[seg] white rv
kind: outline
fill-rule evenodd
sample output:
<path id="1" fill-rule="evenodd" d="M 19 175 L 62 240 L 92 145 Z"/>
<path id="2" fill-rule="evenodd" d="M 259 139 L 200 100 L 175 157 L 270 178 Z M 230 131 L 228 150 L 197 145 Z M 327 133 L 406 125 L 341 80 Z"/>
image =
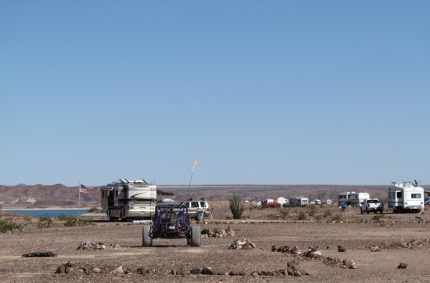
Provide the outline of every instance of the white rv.
<path id="1" fill-rule="evenodd" d="M 293 197 L 295 198 L 290 198 L 289 203 L 290 206 L 307 206 L 309 203 L 309 199 L 306 197 Z"/>
<path id="2" fill-rule="evenodd" d="M 150 184 L 144 180 L 137 180 L 133 181 L 125 179 L 121 179 L 116 182 L 111 183 L 106 186 L 101 188 L 101 204 L 107 215 L 110 220 L 125 220 L 135 218 L 150 218 L 154 213 L 157 200 L 157 192 L 156 185 Z"/>
<path id="3" fill-rule="evenodd" d="M 342 192 L 344 193 L 339 193 L 338 198 L 338 203 L 339 205 L 343 204 L 355 206 L 359 206 L 365 200 L 370 198 L 370 197 L 369 193 L 359 192 Z"/>
<path id="4" fill-rule="evenodd" d="M 393 182 L 393 185 L 388 188 L 388 207 L 393 209 L 394 213 L 401 212 L 420 212 L 424 210 L 424 189 L 417 184 L 416 180 L 414 183 L 410 182 L 397 183 Z"/>

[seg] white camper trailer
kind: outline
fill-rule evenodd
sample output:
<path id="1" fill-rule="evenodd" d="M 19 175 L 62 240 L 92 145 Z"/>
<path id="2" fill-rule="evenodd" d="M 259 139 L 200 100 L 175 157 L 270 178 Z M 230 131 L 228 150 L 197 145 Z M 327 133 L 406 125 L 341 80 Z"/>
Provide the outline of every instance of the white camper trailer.
<path id="1" fill-rule="evenodd" d="M 393 209 L 394 213 L 401 212 L 420 212 L 424 210 L 424 189 L 417 184 L 416 180 L 414 183 L 410 182 L 404 182 L 399 184 L 394 182 L 392 186 L 389 187 L 388 192 L 388 207 Z"/>
<path id="2" fill-rule="evenodd" d="M 344 193 L 339 193 L 338 198 L 338 203 L 339 205 L 343 204 L 355 206 L 359 206 L 365 200 L 370 198 L 370 197 L 369 193 L 359 192 L 342 192 Z"/>
<path id="3" fill-rule="evenodd" d="M 306 197 L 293 197 L 295 198 L 290 198 L 289 203 L 290 206 L 307 206 L 309 203 L 309 199 Z"/>
<path id="4" fill-rule="evenodd" d="M 150 184 L 144 180 L 137 180 L 133 181 L 125 179 L 121 179 L 116 182 L 111 183 L 106 186 L 101 188 L 101 204 L 107 215 L 110 220 L 123 220 L 135 218 L 150 218 L 154 213 L 157 200 L 157 192 L 156 185 Z"/>

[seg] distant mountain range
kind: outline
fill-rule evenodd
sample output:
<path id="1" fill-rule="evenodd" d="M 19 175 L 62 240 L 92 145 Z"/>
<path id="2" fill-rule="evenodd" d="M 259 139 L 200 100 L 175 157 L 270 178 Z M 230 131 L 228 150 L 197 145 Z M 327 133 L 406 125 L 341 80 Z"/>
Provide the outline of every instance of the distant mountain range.
<path id="1" fill-rule="evenodd" d="M 197 199 L 204 198 L 210 201 L 215 201 L 228 200 L 232 194 L 239 194 L 244 200 L 255 201 L 271 198 L 283 197 L 288 198 L 302 196 L 311 199 L 318 199 L 325 200 L 327 199 L 336 200 L 339 193 L 347 191 L 364 192 L 368 192 L 372 197 L 379 198 L 383 200 L 387 198 L 387 190 L 388 186 L 356 185 L 194 185 L 190 186 L 172 185 L 157 185 L 158 189 L 164 191 L 173 193 L 173 196 L 167 197 L 179 201 L 186 200 L 190 198 Z M 39 207 L 61 206 L 62 207 L 78 207 L 79 191 L 77 186 L 73 187 L 68 187 L 62 184 L 48 185 L 38 185 L 27 185 L 5 186 L 0 185 L 0 204 L 4 207 L 10 206 Z M 81 193 L 81 206 L 91 207 L 96 206 L 100 206 L 100 186 L 96 187 L 88 187 L 88 194 Z M 430 190 L 430 186 L 423 186 L 426 190 Z M 159 199 L 164 198 L 160 194 Z"/>

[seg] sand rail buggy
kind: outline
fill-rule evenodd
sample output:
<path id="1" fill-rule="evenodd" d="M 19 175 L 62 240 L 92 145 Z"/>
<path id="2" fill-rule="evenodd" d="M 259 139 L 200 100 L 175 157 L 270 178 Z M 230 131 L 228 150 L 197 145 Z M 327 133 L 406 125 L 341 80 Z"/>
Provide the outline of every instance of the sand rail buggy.
<path id="1" fill-rule="evenodd" d="M 191 226 L 191 220 L 188 212 L 188 208 L 182 205 L 157 205 L 155 209 L 155 213 L 153 217 L 153 221 L 151 226 L 144 226 L 142 230 L 142 246 L 152 246 L 154 238 L 186 238 L 188 246 L 199 247 L 201 244 L 201 235 L 200 226 Z"/>

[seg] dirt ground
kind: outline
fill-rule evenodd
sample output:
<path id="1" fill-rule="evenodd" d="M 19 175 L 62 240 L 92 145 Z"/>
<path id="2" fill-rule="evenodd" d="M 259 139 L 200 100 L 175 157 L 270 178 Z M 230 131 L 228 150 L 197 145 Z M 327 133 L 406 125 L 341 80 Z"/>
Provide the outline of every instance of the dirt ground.
<path id="1" fill-rule="evenodd" d="M 297 220 L 300 210 L 271 209 L 246 210 L 246 221 L 226 220 L 225 208 L 219 206 L 215 220 L 197 224 L 202 228 L 224 229 L 230 226 L 235 232 L 235 237 L 213 238 L 201 238 L 202 247 L 188 247 L 185 239 L 154 239 L 154 247 L 142 247 L 142 223 L 95 221 L 88 225 L 76 227 L 66 227 L 58 220 L 49 228 L 37 228 L 37 219 L 15 218 L 26 224 L 22 232 L 0 233 L 0 282 L 154 282 L 279 282 L 283 281 L 304 282 L 430 282 L 430 270 L 426 264 L 430 256 L 430 213 L 418 214 L 393 214 L 388 212 L 382 215 L 366 214 L 362 215 L 355 209 L 342 211 L 335 207 L 311 213 L 306 209 L 307 220 Z M 271 251 L 273 246 L 277 249 L 283 246 L 295 246 L 304 253 L 310 247 L 317 247 L 322 256 L 313 258 L 286 252 Z M 295 260 L 308 275 L 296 276 L 284 275 L 288 264 Z M 257 247 L 247 250 L 229 248 L 235 239 L 247 238 Z M 102 250 L 77 250 L 82 241 L 101 242 L 107 247 Z M 55 252 L 57 257 L 21 257 L 24 253 L 47 251 Z M 356 269 L 351 269 L 342 264 L 343 260 L 354 260 Z M 71 268 L 67 273 L 56 273 L 57 269 L 68 263 Z M 213 275 L 200 274 L 204 266 L 212 269 Z M 398 269 L 400 263 L 408 264 L 406 269 Z M 378 246 L 381 251 L 371 251 L 371 246 Z M 338 252 L 339 245 L 346 248 L 345 252 Z M 330 264 L 327 259 L 340 264 Z M 121 266 L 123 272 L 115 270 Z"/>

